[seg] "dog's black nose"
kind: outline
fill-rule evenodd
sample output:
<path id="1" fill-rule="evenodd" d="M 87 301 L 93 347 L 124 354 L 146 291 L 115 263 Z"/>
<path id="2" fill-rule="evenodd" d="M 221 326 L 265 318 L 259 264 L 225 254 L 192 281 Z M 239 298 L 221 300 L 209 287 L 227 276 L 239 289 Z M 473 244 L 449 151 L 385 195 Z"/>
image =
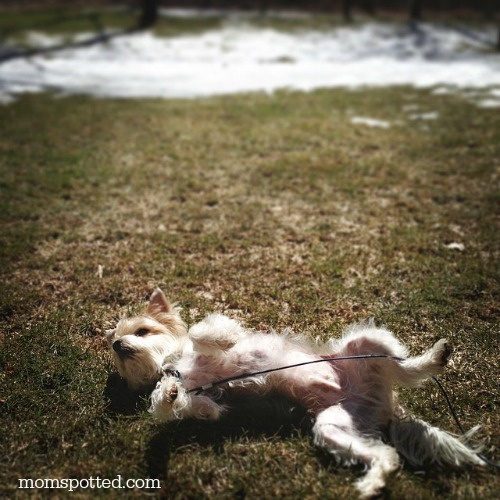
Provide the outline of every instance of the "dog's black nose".
<path id="1" fill-rule="evenodd" d="M 117 339 L 119 340 L 114 341 L 112 345 L 113 350 L 117 353 L 120 358 L 125 359 L 123 358 L 133 357 L 135 351 L 128 343 L 124 343 L 122 339 Z"/>
<path id="2" fill-rule="evenodd" d="M 114 351 L 118 353 L 120 353 L 122 350 L 122 341 L 120 340 L 116 340 L 112 345 Z"/>

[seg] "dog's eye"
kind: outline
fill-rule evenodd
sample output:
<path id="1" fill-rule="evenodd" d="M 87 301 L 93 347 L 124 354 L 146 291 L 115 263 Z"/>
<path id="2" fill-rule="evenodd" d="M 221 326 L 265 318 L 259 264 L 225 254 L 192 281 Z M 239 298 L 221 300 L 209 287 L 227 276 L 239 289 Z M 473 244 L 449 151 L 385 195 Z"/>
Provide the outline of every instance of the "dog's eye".
<path id="1" fill-rule="evenodd" d="M 144 336 L 151 332 L 146 328 L 139 328 L 135 333 L 136 336 Z"/>

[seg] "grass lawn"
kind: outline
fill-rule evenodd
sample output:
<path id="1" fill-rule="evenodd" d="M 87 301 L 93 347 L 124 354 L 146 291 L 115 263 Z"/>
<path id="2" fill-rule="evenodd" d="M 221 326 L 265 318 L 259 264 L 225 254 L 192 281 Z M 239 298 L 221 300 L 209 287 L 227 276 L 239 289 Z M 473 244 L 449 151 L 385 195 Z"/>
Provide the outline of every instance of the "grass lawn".
<path id="1" fill-rule="evenodd" d="M 1 461 L 0 496 L 24 498 L 45 493 L 17 490 L 18 478 L 160 478 L 167 498 L 351 498 L 356 494 L 352 482 L 362 474 L 360 469 L 340 469 L 324 452 L 315 448 L 303 417 L 273 418 L 275 407 L 237 412 L 235 420 L 216 423 L 185 422 L 158 426 L 146 411 L 147 400 L 129 395 L 116 376 L 102 334 L 122 315 L 138 309 L 157 284 L 183 307 L 183 318 L 190 324 L 210 311 L 223 311 L 250 326 L 289 327 L 317 338 L 340 334 L 348 324 L 372 317 L 395 332 L 416 353 L 444 336 L 456 346 L 452 365 L 443 380 L 466 429 L 480 423 L 488 457 L 498 458 L 500 418 L 498 414 L 499 240 L 500 115 L 497 110 L 476 108 L 464 95 L 440 95 L 408 88 L 355 91 L 325 90 L 308 94 L 287 92 L 233 96 L 192 101 L 116 100 L 30 95 L 0 109 L 0 363 Z M 389 480 L 387 498 L 498 498 L 500 482 L 495 472 L 474 469 L 460 472 L 403 469 Z M 430 386 L 402 393 L 402 399 L 418 416 L 452 431 L 456 431 L 437 388 Z M 350 121 L 357 115 L 389 121 L 391 128 L 372 128 Z M 80 490 L 75 498 L 93 495 L 122 498 L 123 490 Z M 438 112 L 434 120 L 410 120 L 415 113 Z"/>

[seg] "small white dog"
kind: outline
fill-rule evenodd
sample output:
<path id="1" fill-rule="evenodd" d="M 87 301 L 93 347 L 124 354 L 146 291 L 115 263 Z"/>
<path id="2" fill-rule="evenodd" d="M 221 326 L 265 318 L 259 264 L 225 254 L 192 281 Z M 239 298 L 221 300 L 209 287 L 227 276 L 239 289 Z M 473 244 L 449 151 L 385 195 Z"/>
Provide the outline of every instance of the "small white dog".
<path id="1" fill-rule="evenodd" d="M 121 320 L 115 329 L 107 332 L 107 341 L 113 353 L 118 371 L 132 390 L 155 386 L 151 396 L 151 413 L 161 421 L 189 418 L 217 420 L 227 408 L 223 404 L 224 396 L 230 393 L 257 394 L 279 393 L 309 411 L 314 418 L 315 443 L 324 447 L 342 464 L 362 463 L 367 467 L 367 473 L 356 483 L 362 497 L 370 497 L 379 493 L 385 484 L 386 476 L 399 467 L 399 454 L 412 465 L 434 464 L 456 466 L 469 464 L 484 465 L 483 461 L 468 443 L 472 431 L 465 436 L 457 437 L 410 416 L 400 406 L 392 386 L 416 387 L 431 377 L 442 373 L 452 351 L 445 340 L 438 341 L 431 349 L 416 357 L 408 357 L 407 349 L 388 331 L 370 325 L 353 327 L 340 339 L 333 339 L 321 346 L 286 332 L 280 334 L 249 331 L 236 321 L 220 314 L 211 314 L 188 330 L 179 313 L 179 309 L 171 305 L 161 290 L 155 289 L 144 315 Z M 213 387 L 213 383 L 230 377 L 310 362 L 314 363 L 244 378 Z M 340 357 L 362 355 L 388 356 L 320 362 L 325 357 Z"/>

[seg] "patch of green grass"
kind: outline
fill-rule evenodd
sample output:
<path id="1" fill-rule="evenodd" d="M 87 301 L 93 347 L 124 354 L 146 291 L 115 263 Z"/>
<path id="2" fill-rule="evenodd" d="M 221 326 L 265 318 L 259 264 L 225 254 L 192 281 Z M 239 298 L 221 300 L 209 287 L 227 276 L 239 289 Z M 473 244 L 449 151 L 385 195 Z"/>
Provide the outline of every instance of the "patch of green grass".
<path id="1" fill-rule="evenodd" d="M 2 462 L 0 487 L 3 495 L 25 497 L 15 486 L 22 477 L 159 477 L 168 498 L 299 497 L 344 498 L 355 495 L 352 483 L 362 471 L 337 469 L 331 457 L 316 449 L 302 419 L 290 422 L 283 414 L 237 415 L 235 420 L 212 424 L 188 422 L 166 426 L 154 424 L 146 410 L 147 400 L 132 397 L 112 375 L 114 370 L 102 335 L 122 314 L 137 310 L 157 284 L 183 307 L 183 316 L 190 324 L 211 310 L 223 311 L 250 326 L 291 327 L 312 336 L 338 335 L 347 324 L 372 317 L 391 328 L 415 353 L 446 336 L 456 347 L 454 362 L 444 380 L 465 428 L 480 423 L 491 440 L 487 447 L 498 446 L 498 368 L 496 348 L 499 322 L 498 229 L 499 115 L 492 110 L 476 108 L 457 95 L 437 96 L 430 92 L 401 88 L 357 91 L 323 90 L 308 94 L 284 92 L 223 97 L 193 101 L 115 101 L 76 97 L 55 99 L 48 95 L 26 96 L 0 110 L 1 283 L 0 288 Z M 487 471 L 413 473 L 405 468 L 389 481 L 388 489 L 394 498 L 496 498 L 499 478 Z M 454 428 L 434 387 L 402 392 L 403 401 L 417 414 L 448 429 Z M 412 122 L 404 108 L 410 103 L 440 113 L 436 121 Z M 352 116 L 368 116 L 392 122 L 390 129 L 373 129 L 351 123 Z M 463 243 L 464 251 L 446 247 L 451 243 Z M 109 490 L 107 496 L 118 497 L 121 492 Z"/>
<path id="2" fill-rule="evenodd" d="M 28 31 L 36 31 L 54 35 L 65 35 L 77 32 L 87 32 L 98 31 L 102 29 L 119 29 L 128 28 L 136 22 L 134 12 L 116 9 L 97 9 L 62 5 L 57 7 L 45 8 L 25 8 L 2 11 L 0 22 L 0 33 L 5 37 L 17 37 Z"/>

